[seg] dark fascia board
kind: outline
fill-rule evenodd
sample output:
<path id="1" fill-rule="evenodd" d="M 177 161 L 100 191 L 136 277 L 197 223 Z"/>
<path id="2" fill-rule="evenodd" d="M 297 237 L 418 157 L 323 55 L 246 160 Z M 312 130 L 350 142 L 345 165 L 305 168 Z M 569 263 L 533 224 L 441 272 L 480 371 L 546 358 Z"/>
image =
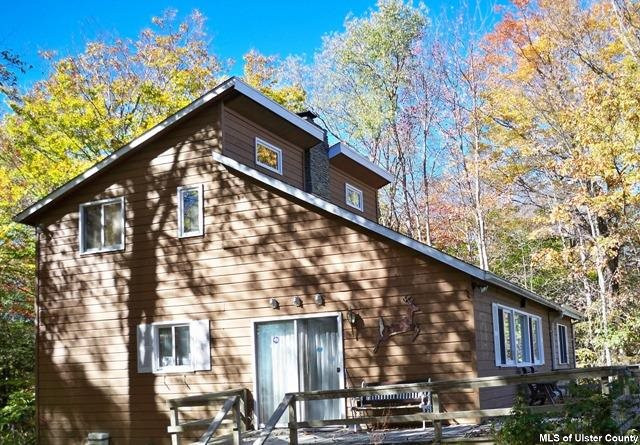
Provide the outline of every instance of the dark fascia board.
<path id="1" fill-rule="evenodd" d="M 385 238 L 394 242 L 405 246 L 423 255 L 452 267 L 480 281 L 508 291 L 558 311 L 562 315 L 578 320 L 584 319 L 582 314 L 570 308 L 559 305 L 502 278 L 490 272 L 486 271 L 436 249 L 351 212 L 328 202 L 316 196 L 296 188 L 214 151 L 212 155 L 214 160 L 225 167 L 255 180 L 264 185 L 281 192 L 297 200 L 304 202 Z"/>
<path id="2" fill-rule="evenodd" d="M 59 199 L 95 176 L 102 171 L 139 148 L 156 136 L 174 126 L 180 121 L 200 108 L 216 99 L 220 98 L 223 93 L 234 90 L 246 96 L 306 132 L 320 141 L 324 140 L 324 131 L 311 123 L 268 98 L 236 77 L 231 77 L 185 107 L 167 118 L 124 146 L 119 149 L 38 201 L 25 209 L 14 217 L 14 221 L 27 224 L 34 215 L 48 207 Z"/>
<path id="3" fill-rule="evenodd" d="M 353 149 L 349 147 L 343 142 L 339 142 L 329 147 L 329 160 L 341 154 L 347 157 L 367 169 L 387 183 L 391 183 L 393 180 L 393 175 L 381 167 L 370 161 Z"/>

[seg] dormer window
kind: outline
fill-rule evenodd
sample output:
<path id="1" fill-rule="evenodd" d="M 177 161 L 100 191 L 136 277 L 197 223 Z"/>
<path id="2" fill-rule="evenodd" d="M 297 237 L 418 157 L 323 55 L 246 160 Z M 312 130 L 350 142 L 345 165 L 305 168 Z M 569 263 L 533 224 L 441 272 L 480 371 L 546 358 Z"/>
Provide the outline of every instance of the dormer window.
<path id="1" fill-rule="evenodd" d="M 282 175 L 282 150 L 267 142 L 256 137 L 255 144 L 255 160 L 257 165 L 279 174 Z"/>
<path id="2" fill-rule="evenodd" d="M 345 183 L 345 200 L 346 204 L 360 211 L 363 211 L 363 191 L 355 187 L 348 183 Z"/>

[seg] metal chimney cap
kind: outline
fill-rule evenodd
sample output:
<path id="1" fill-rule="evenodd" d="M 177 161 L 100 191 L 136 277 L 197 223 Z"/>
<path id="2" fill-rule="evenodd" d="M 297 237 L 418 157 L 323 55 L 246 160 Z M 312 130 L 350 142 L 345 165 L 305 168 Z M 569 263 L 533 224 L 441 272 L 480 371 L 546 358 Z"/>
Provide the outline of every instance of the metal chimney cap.
<path id="1" fill-rule="evenodd" d="M 309 110 L 304 110 L 306 111 L 297 112 L 296 114 L 300 117 L 312 122 L 314 121 L 314 119 L 318 117 L 315 113 Z"/>

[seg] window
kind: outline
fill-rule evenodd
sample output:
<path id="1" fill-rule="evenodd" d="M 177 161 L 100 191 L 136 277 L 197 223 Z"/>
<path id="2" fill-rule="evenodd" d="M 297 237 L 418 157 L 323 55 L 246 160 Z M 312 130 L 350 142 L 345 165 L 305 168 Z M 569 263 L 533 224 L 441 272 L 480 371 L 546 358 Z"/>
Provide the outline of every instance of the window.
<path id="1" fill-rule="evenodd" d="M 178 237 L 184 237 L 203 235 L 204 231 L 203 202 L 203 185 L 178 187 Z"/>
<path id="2" fill-rule="evenodd" d="M 162 370 L 169 368 L 191 367 L 190 335 L 189 324 L 185 325 L 178 325 L 158 327 L 158 357 L 157 369 Z"/>
<path id="3" fill-rule="evenodd" d="M 359 189 L 351 185 L 352 184 L 345 183 L 345 196 L 346 204 L 359 210 L 363 212 L 363 192 Z"/>
<path id="4" fill-rule="evenodd" d="M 282 175 L 282 150 L 256 137 L 255 144 L 256 153 L 255 154 L 256 164 L 267 169 Z"/>
<path id="5" fill-rule="evenodd" d="M 138 356 L 138 373 L 149 373 L 188 372 L 211 369 L 210 354 L 209 320 L 193 320 L 191 321 L 172 321 L 138 325 L 137 330 Z"/>
<path id="6" fill-rule="evenodd" d="M 544 363 L 541 324 L 541 318 L 521 311 L 494 303 L 493 308 L 493 319 L 495 354 L 496 366 L 523 366 L 540 365 Z"/>
<path id="7" fill-rule="evenodd" d="M 79 241 L 81 253 L 86 253 L 101 252 L 119 250 L 124 248 L 124 197 L 110 199 L 81 204 L 79 209 L 80 219 Z"/>
<path id="8" fill-rule="evenodd" d="M 568 364 L 568 333 L 567 335 L 568 330 L 565 325 L 557 324 L 558 349 L 558 364 Z"/>

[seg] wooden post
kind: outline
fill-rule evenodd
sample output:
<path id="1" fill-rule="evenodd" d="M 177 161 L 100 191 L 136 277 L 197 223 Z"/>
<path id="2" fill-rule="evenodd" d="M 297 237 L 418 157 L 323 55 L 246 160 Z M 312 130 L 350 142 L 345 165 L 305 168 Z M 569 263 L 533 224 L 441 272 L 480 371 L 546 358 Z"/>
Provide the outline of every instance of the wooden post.
<path id="1" fill-rule="evenodd" d="M 241 412 L 243 416 L 243 432 L 247 430 L 251 426 L 252 422 L 252 412 L 250 412 L 250 394 L 248 389 L 244 388 L 242 391 L 242 403 Z"/>
<path id="2" fill-rule="evenodd" d="M 609 395 L 610 391 L 609 386 L 609 376 L 603 376 L 600 378 L 601 382 L 601 391 L 602 395 Z"/>
<path id="3" fill-rule="evenodd" d="M 442 420 L 433 420 L 434 432 L 434 443 L 440 444 L 442 439 Z M 437 393 L 432 393 L 432 399 L 433 413 L 441 413 L 440 408 L 439 397 Z"/>
<path id="4" fill-rule="evenodd" d="M 176 427 L 179 426 L 179 412 L 178 414 L 179 408 L 177 407 L 171 407 L 170 410 L 171 411 L 170 416 L 170 423 L 172 427 Z M 171 441 L 172 445 L 178 445 L 180 444 L 180 440 L 179 433 L 175 432 L 171 434 Z"/>
<path id="5" fill-rule="evenodd" d="M 627 397 L 631 395 L 630 386 L 630 379 L 628 375 L 624 374 L 625 375 L 619 375 L 619 379 L 622 385 L 623 391 L 623 395 Z"/>
<path id="6" fill-rule="evenodd" d="M 237 396 L 234 405 L 233 404 L 234 419 L 236 430 L 233 434 L 233 445 L 241 445 L 242 443 L 243 422 L 240 410 L 241 398 Z"/>
<path id="7" fill-rule="evenodd" d="M 292 397 L 291 401 L 290 399 L 288 414 L 289 412 L 289 441 L 290 445 L 298 445 L 297 426 L 297 415 L 296 406 L 297 402 L 295 397 Z"/>

